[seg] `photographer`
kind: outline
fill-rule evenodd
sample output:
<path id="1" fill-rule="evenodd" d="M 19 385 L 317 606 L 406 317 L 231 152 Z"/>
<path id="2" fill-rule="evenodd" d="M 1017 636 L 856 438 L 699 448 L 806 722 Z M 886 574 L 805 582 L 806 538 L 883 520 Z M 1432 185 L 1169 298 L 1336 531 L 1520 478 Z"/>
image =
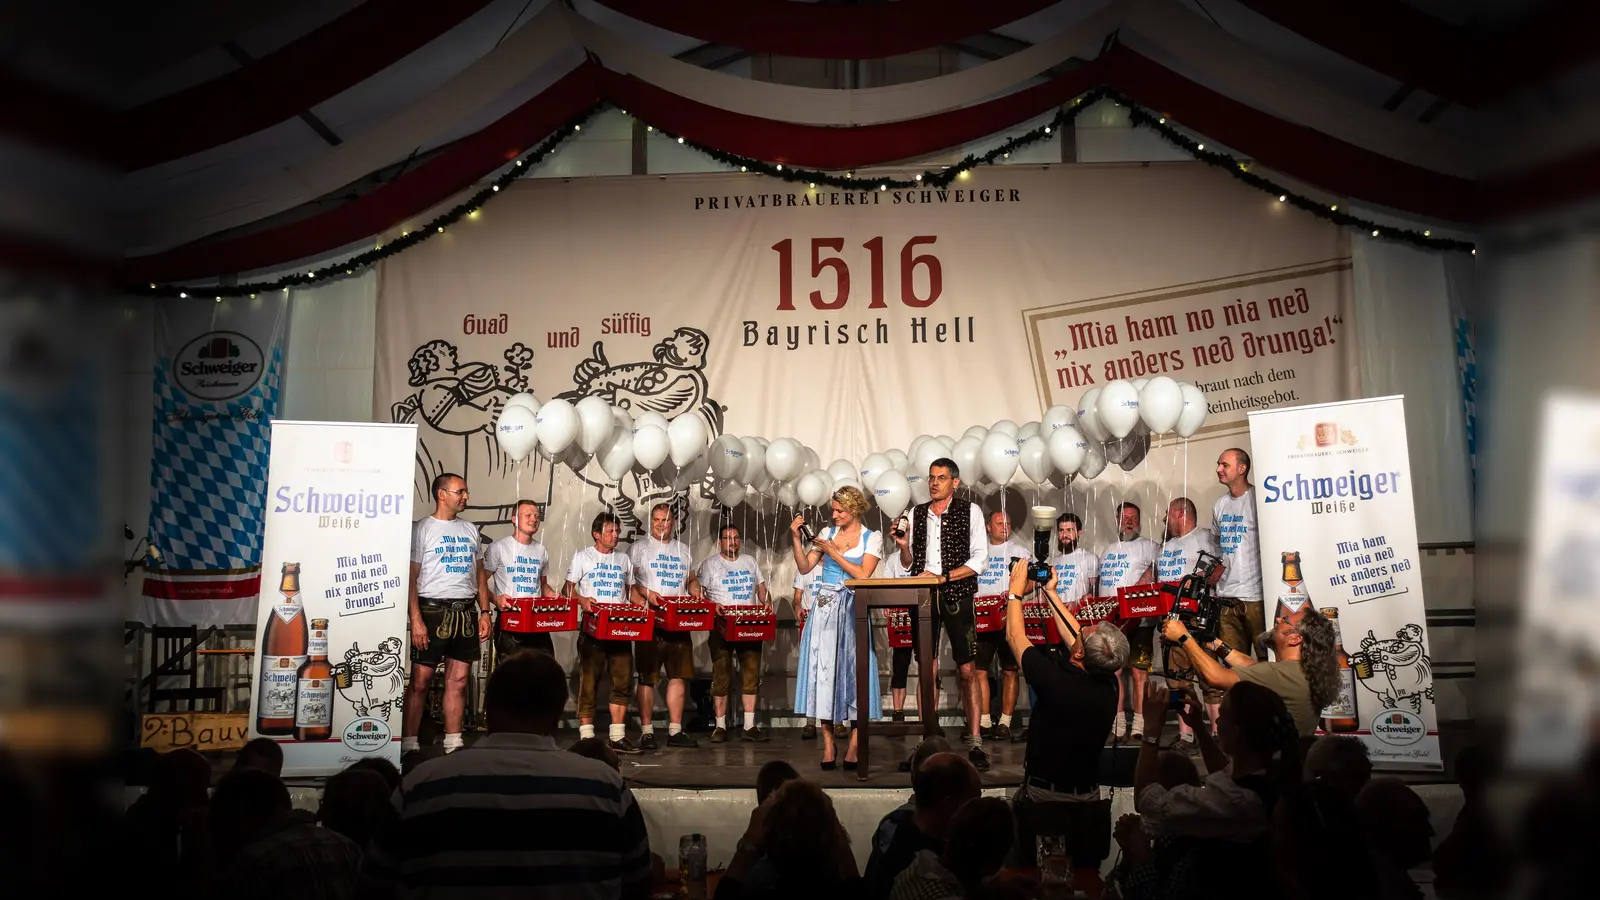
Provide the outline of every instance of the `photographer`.
<path id="1" fill-rule="evenodd" d="M 1302 739 L 1314 738 L 1321 710 L 1338 696 L 1338 675 L 1333 626 L 1321 613 L 1309 606 L 1297 624 L 1280 617 L 1262 638 L 1270 640 L 1275 662 L 1257 662 L 1248 654 L 1231 647 L 1218 638 L 1204 646 L 1211 653 L 1187 652 L 1195 642 L 1183 623 L 1174 616 L 1162 622 L 1162 637 L 1186 652 L 1190 663 L 1206 686 L 1223 691 L 1240 682 L 1256 683 L 1268 688 L 1282 698 Z"/>
<path id="2" fill-rule="evenodd" d="M 1034 861 L 1036 833 L 1067 833 L 1075 865 L 1094 867 L 1110 853 L 1110 801 L 1100 799 L 1098 772 L 1103 741 L 1118 710 L 1117 672 L 1126 665 L 1130 653 L 1127 638 L 1116 627 L 1104 622 L 1082 634 L 1075 616 L 1064 606 L 1055 590 L 1056 578 L 1053 568 L 1039 587 L 1052 612 L 1062 638 L 1061 653 L 1047 652 L 1028 642 L 1022 612 L 1022 597 L 1030 589 L 1030 562 L 1021 559 L 1012 564 L 1006 614 L 1006 638 L 1038 700 L 1030 725 L 1022 785 L 1013 797 L 1018 821 L 1017 862 L 1026 865 Z"/>

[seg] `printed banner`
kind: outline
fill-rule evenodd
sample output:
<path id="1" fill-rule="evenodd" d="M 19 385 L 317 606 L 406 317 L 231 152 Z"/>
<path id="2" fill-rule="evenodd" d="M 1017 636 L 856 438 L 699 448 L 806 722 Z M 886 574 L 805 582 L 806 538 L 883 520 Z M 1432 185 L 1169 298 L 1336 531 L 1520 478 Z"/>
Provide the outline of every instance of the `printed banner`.
<path id="1" fill-rule="evenodd" d="M 252 621 L 259 587 L 262 514 L 266 478 L 269 422 L 277 413 L 289 305 L 287 293 L 275 292 L 251 299 L 194 298 L 162 301 L 157 308 L 149 540 L 159 564 L 146 569 L 143 589 L 147 622 L 159 625 L 221 625 Z"/>
<path id="2" fill-rule="evenodd" d="M 413 470 L 417 430 L 411 425 L 293 422 L 273 422 L 261 567 L 264 577 L 257 616 L 256 682 L 250 709 L 250 736 L 268 736 L 285 744 L 285 775 L 328 775 L 367 755 L 384 755 L 398 763 L 400 719 L 407 668 L 407 616 Z"/>
<path id="3" fill-rule="evenodd" d="M 1323 712 L 1322 730 L 1362 736 L 1375 767 L 1442 770 L 1403 403 L 1397 396 L 1250 413 L 1264 599 L 1276 599 L 1276 614 L 1294 618 L 1310 605 L 1333 617 L 1340 633 L 1341 696 Z"/>

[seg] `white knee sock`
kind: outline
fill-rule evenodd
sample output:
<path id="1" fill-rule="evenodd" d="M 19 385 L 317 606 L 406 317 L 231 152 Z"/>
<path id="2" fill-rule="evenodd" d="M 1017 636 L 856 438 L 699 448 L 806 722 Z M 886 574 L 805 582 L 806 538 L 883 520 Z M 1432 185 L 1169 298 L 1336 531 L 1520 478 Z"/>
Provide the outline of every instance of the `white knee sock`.
<path id="1" fill-rule="evenodd" d="M 580 739 L 587 739 L 595 737 L 595 726 L 592 724 L 581 724 L 579 729 L 580 733 Z"/>
<path id="2" fill-rule="evenodd" d="M 987 713 L 980 715 L 980 726 L 984 728 L 988 728 L 992 726 L 992 722 L 991 715 Z"/>
<path id="3" fill-rule="evenodd" d="M 999 724 L 1009 728 L 1011 724 L 1012 718 L 1012 714 L 1002 714 L 999 718 Z"/>
<path id="4" fill-rule="evenodd" d="M 463 737 L 460 733 L 450 734 L 447 733 L 444 737 L 443 742 L 444 753 L 448 754 L 464 747 Z"/>
<path id="5" fill-rule="evenodd" d="M 626 724 L 613 724 L 609 726 L 609 739 L 612 741 L 619 741 L 624 739 L 626 734 Z"/>
<path id="6" fill-rule="evenodd" d="M 726 729 L 726 715 L 720 715 L 715 717 L 715 726 L 718 728 Z"/>
<path id="7" fill-rule="evenodd" d="M 668 727 L 668 732 L 669 736 L 675 736 L 683 731 L 681 723 L 670 723 Z"/>
<path id="8" fill-rule="evenodd" d="M 418 736 L 407 736 L 402 738 L 402 754 L 420 750 L 420 744 Z"/>

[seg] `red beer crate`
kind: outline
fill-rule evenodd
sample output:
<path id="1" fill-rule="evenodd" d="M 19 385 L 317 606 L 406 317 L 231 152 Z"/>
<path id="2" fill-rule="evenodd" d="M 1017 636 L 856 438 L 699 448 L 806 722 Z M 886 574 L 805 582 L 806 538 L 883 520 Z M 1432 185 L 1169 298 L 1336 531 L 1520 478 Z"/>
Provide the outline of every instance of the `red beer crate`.
<path id="1" fill-rule="evenodd" d="M 1026 634 L 1030 643 L 1036 646 L 1063 643 L 1053 616 L 1044 602 L 1027 602 L 1023 604 L 1022 612 Z"/>
<path id="2" fill-rule="evenodd" d="M 891 649 L 909 648 L 913 647 L 913 627 L 911 614 L 909 609 L 901 608 L 892 608 L 887 611 L 887 623 L 888 645 Z"/>
<path id="3" fill-rule="evenodd" d="M 775 639 L 776 623 L 775 613 L 770 609 L 758 606 L 740 607 L 723 606 L 716 618 L 715 627 L 721 634 L 724 640 L 732 642 L 770 642 Z"/>
<path id="4" fill-rule="evenodd" d="M 623 603 L 595 603 L 592 612 L 584 617 L 583 632 L 595 638 L 605 640 L 649 641 L 653 639 L 654 618 L 650 609 Z"/>
<path id="5" fill-rule="evenodd" d="M 1177 590 L 1177 583 L 1151 583 L 1131 586 L 1117 589 L 1116 597 L 1118 605 L 1120 618 L 1126 620 L 1147 619 L 1164 617 L 1170 613 Z"/>
<path id="6" fill-rule="evenodd" d="M 1086 628 L 1102 622 L 1111 622 L 1115 624 L 1120 616 L 1120 604 L 1117 597 L 1084 596 L 1072 611 L 1080 626 Z"/>
<path id="7" fill-rule="evenodd" d="M 979 596 L 974 599 L 974 607 L 976 626 L 976 631 L 980 633 L 1002 631 L 1004 628 L 1005 606 L 1008 599 L 1006 595 L 996 595 L 992 596 Z"/>
<path id="8" fill-rule="evenodd" d="M 577 599 L 558 597 L 525 597 L 511 599 L 512 609 L 500 611 L 500 630 L 516 633 L 531 633 L 575 631 L 578 627 L 579 607 Z"/>
<path id="9" fill-rule="evenodd" d="M 708 631 L 713 627 L 715 614 L 714 606 L 709 600 L 687 596 L 662 596 L 662 604 L 654 609 L 655 626 L 662 630 L 678 632 Z"/>

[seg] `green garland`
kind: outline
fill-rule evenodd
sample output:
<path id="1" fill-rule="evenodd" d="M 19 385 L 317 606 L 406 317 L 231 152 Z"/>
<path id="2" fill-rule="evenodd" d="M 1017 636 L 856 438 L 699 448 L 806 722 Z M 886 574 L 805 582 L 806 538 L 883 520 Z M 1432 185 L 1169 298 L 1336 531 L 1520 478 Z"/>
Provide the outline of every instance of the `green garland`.
<path id="1" fill-rule="evenodd" d="M 1168 123 L 1166 117 L 1151 113 L 1109 88 L 1100 87 L 1086 93 L 1059 110 L 1048 123 L 1011 138 L 980 155 L 969 154 L 951 166 L 926 171 L 911 178 L 857 177 L 851 171 L 843 175 L 770 163 L 702 145 L 666 131 L 660 133 L 723 164 L 789 182 L 857 190 L 905 189 L 919 186 L 946 187 L 974 167 L 995 165 L 1017 150 L 1051 138 L 1099 100 L 1108 99 L 1129 107 L 1132 125 L 1151 129 L 1198 161 L 1224 170 L 1241 182 L 1334 224 L 1369 231 L 1371 235 L 1432 250 L 1476 252 L 1471 242 L 1432 237 L 1431 230 L 1419 231 L 1385 225 L 1345 213 L 1337 207 L 1296 193 L 1249 170 L 1247 164 L 1230 155 L 1211 150 Z M 532 151 L 496 176 L 489 185 L 424 225 L 378 247 L 338 263 L 268 281 L 192 287 L 183 285 L 153 283 L 128 287 L 127 293 L 143 296 L 178 297 L 196 296 L 239 297 L 315 283 L 350 275 L 430 239 L 487 205 L 499 192 L 546 159 L 607 104 L 597 104 L 556 130 Z"/>

